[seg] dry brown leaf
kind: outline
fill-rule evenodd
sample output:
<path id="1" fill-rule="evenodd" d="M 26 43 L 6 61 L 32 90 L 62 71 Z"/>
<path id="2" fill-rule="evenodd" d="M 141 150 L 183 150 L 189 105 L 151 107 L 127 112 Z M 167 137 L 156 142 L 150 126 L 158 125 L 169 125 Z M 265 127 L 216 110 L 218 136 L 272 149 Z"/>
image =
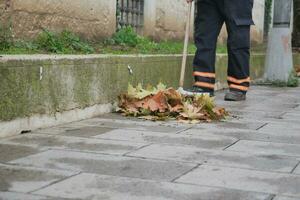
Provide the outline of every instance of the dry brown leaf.
<path id="1" fill-rule="evenodd" d="M 177 91 L 172 88 L 167 89 L 163 84 L 159 84 L 155 89 L 155 87 L 147 86 L 147 89 L 143 89 L 141 84 L 140 84 L 135 88 L 130 85 L 128 87 L 128 93 L 122 94 L 119 97 L 119 112 L 124 113 L 124 115 L 138 116 L 139 118 L 153 121 L 169 119 L 170 118 L 176 118 L 180 121 L 187 123 L 199 123 L 200 121 L 204 121 L 209 122 L 213 120 L 218 120 L 224 118 L 227 114 L 224 108 L 216 107 L 214 103 L 214 99 L 207 96 L 193 96 L 191 97 L 183 96 Z"/>
<path id="2" fill-rule="evenodd" d="M 168 108 L 168 103 L 164 94 L 164 92 L 160 91 L 155 95 L 147 100 L 143 106 L 144 109 L 148 109 L 152 111 L 153 112 L 159 111 L 160 112 L 166 112 Z"/>

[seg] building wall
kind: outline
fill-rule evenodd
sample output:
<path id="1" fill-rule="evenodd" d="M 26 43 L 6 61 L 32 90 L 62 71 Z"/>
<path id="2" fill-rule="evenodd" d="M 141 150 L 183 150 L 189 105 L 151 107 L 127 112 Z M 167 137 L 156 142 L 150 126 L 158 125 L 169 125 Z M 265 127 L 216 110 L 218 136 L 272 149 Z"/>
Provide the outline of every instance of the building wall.
<path id="1" fill-rule="evenodd" d="M 44 28 L 52 30 L 59 31 L 66 29 L 70 30 L 86 38 L 95 40 L 111 36 L 116 30 L 116 0 L 0 0 L 0 9 L 7 7 L 7 11 L 3 12 L 0 18 L 9 18 L 12 24 L 13 35 L 17 38 L 33 38 Z M 158 40 L 163 39 L 172 39 L 183 40 L 185 29 L 185 23 L 187 16 L 187 5 L 185 0 L 145 0 L 145 6 L 144 27 L 143 34 L 150 37 Z M 252 27 L 252 40 L 259 43 L 263 41 L 264 17 L 264 0 L 255 0 L 253 15 L 256 26 Z M 220 41 L 226 41 L 226 29 L 224 28 L 220 36 Z M 193 36 L 193 23 L 191 23 L 191 30 L 190 35 Z"/>
<path id="2" fill-rule="evenodd" d="M 185 0 L 145 0 L 145 20 L 144 35 L 149 36 L 158 40 L 161 39 L 180 39 L 184 37 L 185 27 L 185 22 L 187 18 L 187 4 Z"/>
<path id="3" fill-rule="evenodd" d="M 8 0 L 0 0 L 0 23 L 1 23 L 0 25 L 2 25 L 9 20 L 7 20 L 7 19 L 9 11 L 10 3 L 10 1 Z"/>
<path id="4" fill-rule="evenodd" d="M 181 39 L 184 37 L 185 27 L 185 23 L 187 16 L 187 5 L 185 0 L 145 0 L 145 23 L 144 34 L 148 36 L 152 37 L 156 39 Z M 252 35 L 252 41 L 260 44 L 263 40 L 264 20 L 265 0 L 255 0 L 254 2 L 253 17 L 256 25 L 252 27 L 251 31 Z M 221 32 L 219 40 L 221 42 L 225 42 L 227 37 L 225 26 Z M 191 30 L 191 36 L 193 33 L 192 28 Z M 190 26 L 193 27 L 193 25 Z"/>
<path id="5" fill-rule="evenodd" d="M 14 36 L 18 38 L 32 38 L 35 36 L 44 28 L 57 31 L 68 29 L 89 39 L 96 39 L 111 36 L 115 31 L 116 23 L 116 19 L 115 15 L 116 11 L 116 4 L 115 0 L 60 0 L 5 0 L 11 2 L 10 11 L 10 15 Z M 0 3 L 4 1 L 1 0 Z"/>

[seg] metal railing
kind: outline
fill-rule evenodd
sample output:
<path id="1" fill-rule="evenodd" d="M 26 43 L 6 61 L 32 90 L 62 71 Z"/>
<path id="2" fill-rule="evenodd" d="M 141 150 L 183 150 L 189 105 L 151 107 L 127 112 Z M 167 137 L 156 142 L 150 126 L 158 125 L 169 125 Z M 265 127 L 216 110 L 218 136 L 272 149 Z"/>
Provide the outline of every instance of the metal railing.
<path id="1" fill-rule="evenodd" d="M 117 0 L 117 27 L 118 31 L 119 29 L 124 27 L 129 26 L 133 27 L 137 32 L 140 32 L 143 26 L 144 22 L 144 0 Z"/>

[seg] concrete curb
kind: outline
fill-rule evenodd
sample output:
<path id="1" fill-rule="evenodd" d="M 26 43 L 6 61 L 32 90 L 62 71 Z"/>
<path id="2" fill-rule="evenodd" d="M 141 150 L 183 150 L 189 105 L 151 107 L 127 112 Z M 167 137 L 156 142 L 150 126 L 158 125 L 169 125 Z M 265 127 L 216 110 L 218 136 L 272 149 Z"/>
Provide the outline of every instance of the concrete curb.
<path id="1" fill-rule="evenodd" d="M 19 133 L 23 130 L 29 130 L 66 123 L 93 117 L 103 113 L 110 112 L 112 108 L 111 104 L 116 101 L 118 94 L 127 89 L 128 83 L 135 85 L 138 83 L 157 85 L 160 81 L 168 86 L 177 88 L 180 73 L 181 61 L 181 55 L 58 55 L 4 55 L 0 60 L 0 137 Z M 218 89 L 226 87 L 227 61 L 227 55 L 221 54 L 217 56 L 216 72 L 217 74 L 217 81 L 216 88 Z M 264 71 L 264 64 L 265 56 L 262 54 L 254 54 L 251 59 L 251 76 L 253 80 L 262 78 Z M 185 86 L 189 86 L 193 83 L 192 70 L 192 64 L 193 56 L 190 55 L 187 62 L 188 66 L 186 74 Z M 300 56 L 296 55 L 295 58 L 296 63 L 300 63 Z"/>

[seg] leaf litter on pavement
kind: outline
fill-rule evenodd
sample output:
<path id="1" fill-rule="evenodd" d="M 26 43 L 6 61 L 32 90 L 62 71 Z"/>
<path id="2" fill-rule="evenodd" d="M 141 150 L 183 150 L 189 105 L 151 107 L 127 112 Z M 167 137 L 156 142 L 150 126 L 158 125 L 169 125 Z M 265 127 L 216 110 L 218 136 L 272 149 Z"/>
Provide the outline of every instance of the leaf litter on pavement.
<path id="1" fill-rule="evenodd" d="M 144 89 L 140 83 L 135 87 L 129 84 L 127 93 L 120 94 L 117 111 L 126 116 L 132 116 L 148 120 L 156 121 L 160 120 L 175 119 L 185 123 L 193 123 L 217 121 L 225 118 L 228 114 L 224 108 L 218 107 L 215 105 L 214 98 L 207 95 L 200 95 L 186 96 L 181 94 L 176 90 L 172 88 L 167 88 L 164 84 L 160 83 L 155 88 L 149 85 Z"/>

